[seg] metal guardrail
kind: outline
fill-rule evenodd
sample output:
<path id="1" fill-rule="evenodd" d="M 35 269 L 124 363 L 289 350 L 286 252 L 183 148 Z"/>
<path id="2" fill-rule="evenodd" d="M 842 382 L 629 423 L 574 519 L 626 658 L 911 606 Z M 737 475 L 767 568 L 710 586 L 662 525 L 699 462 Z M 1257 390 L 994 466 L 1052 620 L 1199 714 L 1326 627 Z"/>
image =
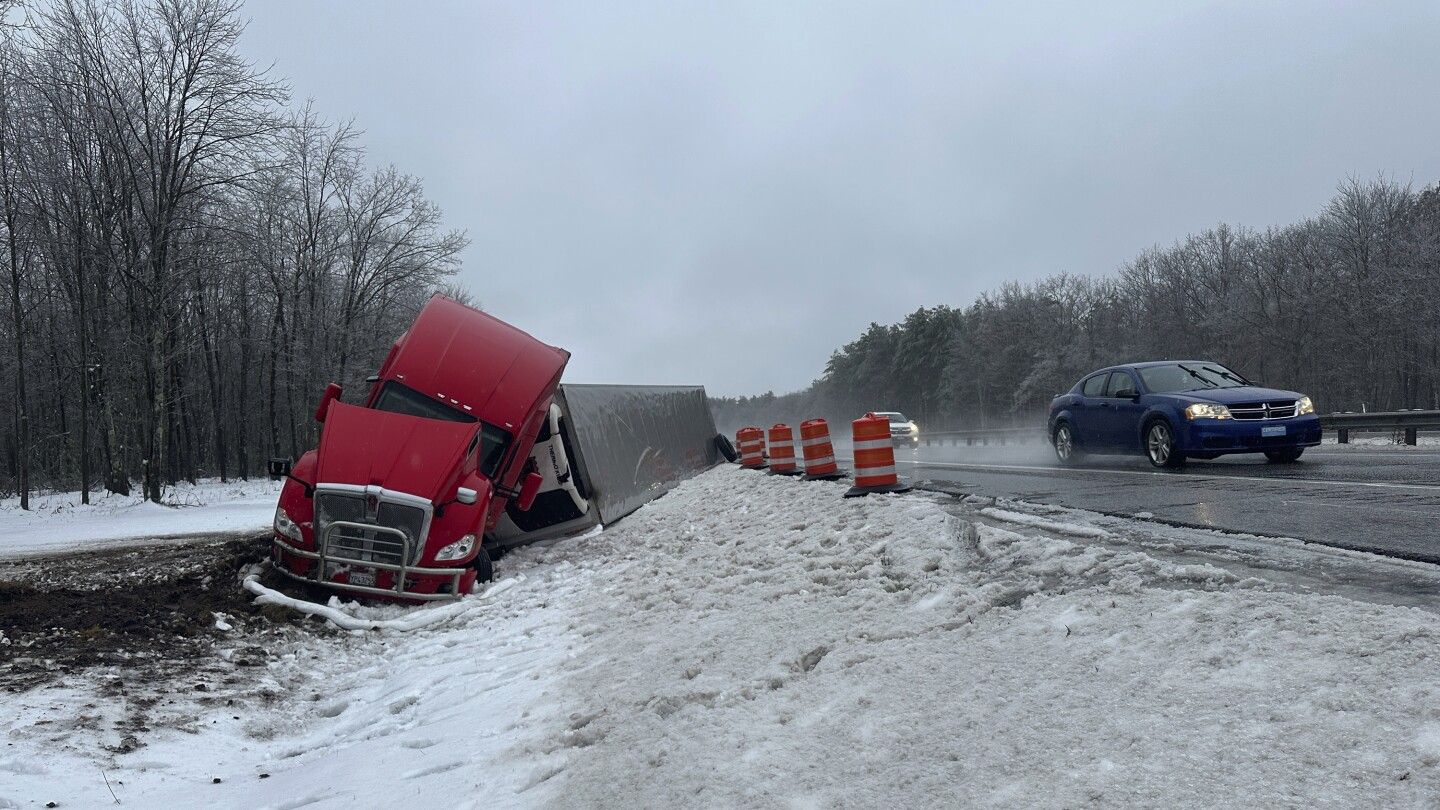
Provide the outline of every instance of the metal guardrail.
<path id="1" fill-rule="evenodd" d="M 1338 443 L 1348 443 L 1352 431 L 1367 432 L 1384 431 L 1403 432 L 1403 442 L 1408 445 L 1417 445 L 1418 430 L 1440 430 L 1440 410 L 1410 410 L 1402 411 L 1359 413 L 1334 413 L 1321 416 L 1322 429 L 1336 431 Z"/>
<path id="2" fill-rule="evenodd" d="M 1410 445 L 1416 445 L 1420 430 L 1440 430 L 1440 410 L 1407 410 L 1401 411 L 1358 413 L 1334 413 L 1320 416 L 1322 429 L 1336 433 L 1339 443 L 1349 443 L 1351 432 L 1379 432 L 1392 431 L 1399 435 L 1403 431 L 1403 443 Z M 1018 443 L 1036 439 L 1045 440 L 1047 436 L 1044 426 L 1020 427 L 946 431 L 921 431 L 920 442 L 926 445 L 962 444 L 979 445 Z"/>

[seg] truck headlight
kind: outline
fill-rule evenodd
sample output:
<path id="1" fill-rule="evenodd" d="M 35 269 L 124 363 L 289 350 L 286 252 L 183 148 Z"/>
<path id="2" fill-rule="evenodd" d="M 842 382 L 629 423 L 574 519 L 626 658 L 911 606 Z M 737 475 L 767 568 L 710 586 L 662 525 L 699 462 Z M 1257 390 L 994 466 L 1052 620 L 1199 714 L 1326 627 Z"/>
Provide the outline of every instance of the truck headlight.
<path id="1" fill-rule="evenodd" d="M 277 506 L 273 522 L 274 531 L 297 542 L 303 542 L 303 536 L 299 526 L 282 507 Z"/>
<path id="2" fill-rule="evenodd" d="M 919 435 L 918 434 L 919 430 L 917 425 L 912 420 L 908 425 L 912 433 Z"/>
<path id="3" fill-rule="evenodd" d="M 1300 415 L 1313 414 L 1315 411 L 1313 403 L 1310 397 L 1306 396 L 1302 396 L 1296 403 L 1296 416 Z"/>
<path id="4" fill-rule="evenodd" d="M 1227 406 L 1213 403 L 1195 403 L 1188 406 L 1185 411 L 1187 418 L 1193 420 L 1202 418 L 1219 419 L 1231 419 L 1232 415 Z"/>
<path id="5" fill-rule="evenodd" d="M 461 559 L 469 555 L 475 546 L 476 538 L 474 534 L 466 534 L 458 540 L 443 547 L 435 554 L 436 561 L 447 561 Z"/>

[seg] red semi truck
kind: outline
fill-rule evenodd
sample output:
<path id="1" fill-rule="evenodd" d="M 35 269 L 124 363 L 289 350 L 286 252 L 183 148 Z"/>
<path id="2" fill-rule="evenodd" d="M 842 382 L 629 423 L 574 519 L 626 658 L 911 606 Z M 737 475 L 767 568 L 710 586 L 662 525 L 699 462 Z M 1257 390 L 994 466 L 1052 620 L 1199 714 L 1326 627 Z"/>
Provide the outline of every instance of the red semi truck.
<path id="1" fill-rule="evenodd" d="M 523 510 L 538 492 L 542 476 L 526 471 L 533 443 L 545 419 L 569 354 L 493 317 L 437 295 L 428 302 L 410 329 L 393 344 L 361 407 L 342 403 L 338 384 L 328 386 L 315 415 L 323 424 L 319 446 L 300 457 L 283 486 L 276 515 L 272 558 L 278 570 L 296 578 L 364 595 L 424 600 L 450 598 L 468 593 L 477 576 L 489 579 L 490 562 L 482 547 L 483 536 L 513 498 Z"/>
<path id="2" fill-rule="evenodd" d="M 572 386 L 560 391 L 559 381 L 570 354 L 493 317 L 437 294 L 427 303 L 410 329 L 395 342 L 371 384 L 363 407 L 340 402 L 340 385 L 329 384 L 315 413 L 323 426 L 318 447 L 301 456 L 286 477 L 275 516 L 272 561 L 278 571 L 292 578 L 356 595 L 414 601 L 458 598 L 492 575 L 489 550 L 580 531 L 615 520 L 689 476 L 718 462 L 721 452 L 702 387 Z"/>

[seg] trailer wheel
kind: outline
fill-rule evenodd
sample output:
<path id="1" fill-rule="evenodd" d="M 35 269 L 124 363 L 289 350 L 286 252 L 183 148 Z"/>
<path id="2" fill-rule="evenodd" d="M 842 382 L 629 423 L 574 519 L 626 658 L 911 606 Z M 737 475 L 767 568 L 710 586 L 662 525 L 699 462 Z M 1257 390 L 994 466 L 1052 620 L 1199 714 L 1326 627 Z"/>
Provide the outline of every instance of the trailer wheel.
<path id="1" fill-rule="evenodd" d="M 738 460 L 738 455 L 731 441 L 723 434 L 716 434 L 714 441 L 715 445 L 720 454 L 729 462 L 734 462 Z"/>

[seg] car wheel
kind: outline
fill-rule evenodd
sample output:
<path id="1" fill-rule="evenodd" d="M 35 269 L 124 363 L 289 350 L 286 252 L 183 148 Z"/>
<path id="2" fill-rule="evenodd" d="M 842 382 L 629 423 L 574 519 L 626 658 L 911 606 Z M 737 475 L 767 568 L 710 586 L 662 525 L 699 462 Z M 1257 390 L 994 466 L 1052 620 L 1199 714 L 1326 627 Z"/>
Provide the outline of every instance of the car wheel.
<path id="1" fill-rule="evenodd" d="M 1286 449 L 1267 450 L 1263 452 L 1269 462 L 1276 463 L 1292 463 L 1298 460 L 1303 453 L 1304 448 L 1284 448 Z"/>
<path id="2" fill-rule="evenodd" d="M 1062 422 L 1057 425 L 1052 436 L 1052 442 L 1058 461 L 1063 465 L 1070 465 L 1079 462 L 1080 454 L 1075 444 L 1073 431 L 1068 423 Z"/>
<path id="3" fill-rule="evenodd" d="M 1145 433 L 1145 447 L 1147 457 L 1152 465 L 1158 468 L 1175 468 L 1183 465 L 1185 456 L 1175 448 L 1174 434 L 1169 424 L 1162 419 L 1156 419 L 1147 426 Z"/>

